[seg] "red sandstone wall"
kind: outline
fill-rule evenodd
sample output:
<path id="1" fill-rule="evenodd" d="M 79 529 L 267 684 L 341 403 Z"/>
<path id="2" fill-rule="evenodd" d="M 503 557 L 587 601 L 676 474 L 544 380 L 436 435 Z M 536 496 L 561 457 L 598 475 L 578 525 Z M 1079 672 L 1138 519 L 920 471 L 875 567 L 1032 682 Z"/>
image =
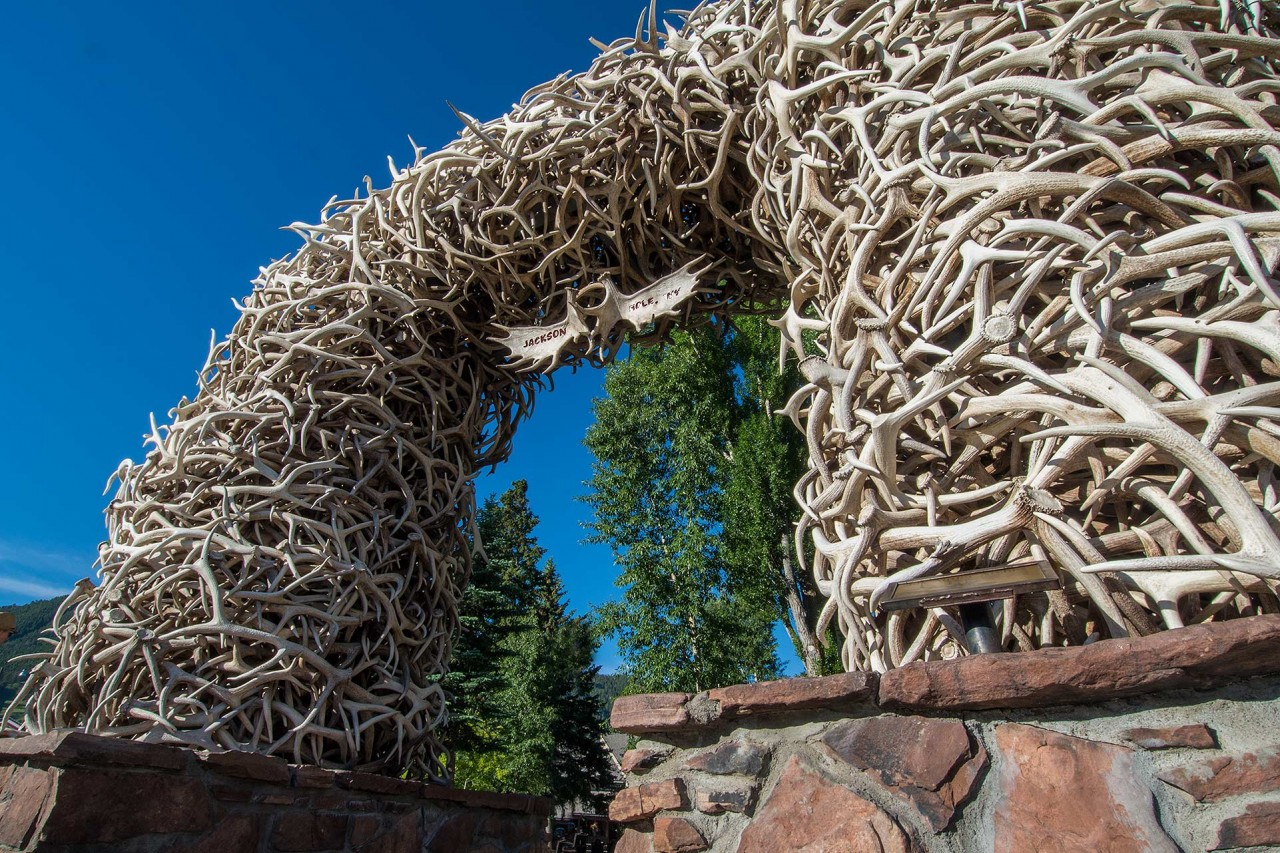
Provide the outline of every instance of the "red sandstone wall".
<path id="1" fill-rule="evenodd" d="M 1266 616 L 1072 648 L 910 665 L 880 677 L 858 674 L 730 687 L 698 695 L 662 694 L 619 698 L 613 710 L 614 728 L 645 737 L 623 758 L 630 786 L 616 798 L 610 815 L 630 825 L 616 853 L 752 853 L 882 851 L 1041 853 L 1120 851 L 1280 850 L 1280 616 Z"/>
<path id="2" fill-rule="evenodd" d="M 546 850 L 546 827 L 551 803 L 540 798 L 463 791 L 369 774 L 290 765 L 278 758 L 240 753 L 196 753 L 184 749 L 99 738 L 76 732 L 0 740 L 0 850 L 63 853 L 115 850 L 143 853 L 282 853 L 289 851 L 342 851 L 346 853 L 534 853 Z"/>

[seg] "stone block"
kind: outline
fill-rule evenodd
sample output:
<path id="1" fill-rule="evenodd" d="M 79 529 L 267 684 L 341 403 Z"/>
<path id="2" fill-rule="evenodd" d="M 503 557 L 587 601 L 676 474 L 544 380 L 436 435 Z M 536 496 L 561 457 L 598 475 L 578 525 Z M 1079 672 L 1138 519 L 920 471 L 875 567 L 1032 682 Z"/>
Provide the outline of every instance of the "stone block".
<path id="1" fill-rule="evenodd" d="M 711 815 L 717 815 L 727 812 L 748 813 L 754 804 L 758 789 L 756 782 L 724 780 L 716 780 L 708 783 L 698 782 L 694 790 L 694 806 L 700 812 Z"/>
<path id="2" fill-rule="evenodd" d="M 1178 848 L 1159 824 L 1151 791 L 1141 782 L 1136 769 L 1133 750 L 1126 747 L 1077 738 L 1026 725 L 1010 723 L 996 726 L 995 737 L 1001 760 L 994 819 L 995 853 L 1076 853 L 1087 850 L 1099 853 L 1178 853 Z"/>
<path id="3" fill-rule="evenodd" d="M 427 853 L 458 853 L 471 850 L 474 846 L 475 835 L 479 819 L 478 814 L 462 812 L 446 818 L 432 837 L 427 849 Z"/>
<path id="4" fill-rule="evenodd" d="M 352 798 L 350 792 L 335 788 L 311 791 L 296 790 L 296 801 L 299 806 L 321 811 L 346 811 Z"/>
<path id="5" fill-rule="evenodd" d="M 370 817 L 358 817 L 352 819 L 351 834 L 351 847 L 354 853 L 419 853 L 422 849 L 422 830 L 420 814 L 414 812 L 386 819 L 371 832 L 365 832 L 367 825 L 362 824 L 359 828 L 361 831 L 357 837 L 357 821 L 375 820 Z"/>
<path id="6" fill-rule="evenodd" d="M 331 770 L 311 765 L 290 765 L 291 783 L 294 787 L 320 789 L 332 787 L 336 784 L 336 772 Z"/>
<path id="7" fill-rule="evenodd" d="M 764 714 L 813 709 L 849 710 L 874 704 L 878 676 L 873 673 L 853 672 L 816 678 L 804 677 L 737 685 L 710 690 L 707 698 L 719 704 L 720 719 L 731 719 Z"/>
<path id="8" fill-rule="evenodd" d="M 14 738 L 0 738 L 0 764 L 34 762 L 63 766 L 74 764 L 81 767 L 108 765 L 143 767 L 170 770 L 181 770 L 188 766 L 190 753 L 182 748 L 143 743 L 136 741 L 95 736 L 76 731 L 61 731 L 53 733 Z"/>
<path id="9" fill-rule="evenodd" d="M 798 756 L 793 756 L 786 764 L 772 790 L 741 837 L 737 853 L 851 853 L 855 851 L 877 851 L 881 853 L 907 853 L 918 849 L 907 834 L 887 812 L 854 792 L 825 778 L 804 764 Z"/>
<path id="10" fill-rule="evenodd" d="M 552 814 L 553 804 L 548 798 L 517 794 L 503 794 L 484 791 L 464 790 L 442 785 L 418 784 L 418 796 L 422 799 L 430 801 L 458 803 L 477 808 L 486 808 L 548 817 Z"/>
<path id="11" fill-rule="evenodd" d="M 56 786 L 55 800 L 46 823 L 44 838 L 49 844 L 108 844 L 148 834 L 202 832 L 212 827 L 212 800 L 200 781 L 190 776 L 140 771 L 111 770 L 90 766 L 69 766 L 60 769 Z"/>
<path id="12" fill-rule="evenodd" d="M 259 847 L 265 817 L 260 815 L 237 814 L 221 817 L 211 831 L 181 839 L 171 840 L 159 848 L 160 853 L 239 853 L 239 851 L 256 851 Z"/>
<path id="13" fill-rule="evenodd" d="M 688 725 L 692 719 L 685 705 L 693 697 L 686 693 L 666 693 L 662 694 L 645 694 L 619 697 L 614 703 L 611 714 L 610 724 L 615 731 L 632 734 L 677 730 Z"/>
<path id="14" fill-rule="evenodd" d="M 514 849 L 525 843 L 537 840 L 542 832 L 543 822 L 531 819 L 514 819 L 506 815 L 491 814 L 481 821 L 478 832 L 482 837 L 495 840 L 502 849 Z"/>
<path id="15" fill-rule="evenodd" d="M 1106 640 L 1082 647 L 1040 649 L 1034 652 L 977 655 L 951 661 L 919 662 L 884 673 L 879 679 L 879 703 L 884 709 L 900 711 L 925 710 L 946 711 L 1041 707 L 1074 703 L 1093 704 L 1108 699 L 1182 688 L 1205 688 L 1237 681 L 1242 678 L 1280 672 L 1280 615 L 1266 615 L 1165 631 L 1144 637 Z"/>
<path id="16" fill-rule="evenodd" d="M 381 833 L 381 821 L 379 817 L 372 815 L 351 816 L 348 824 L 350 844 L 357 849 Z"/>
<path id="17" fill-rule="evenodd" d="M 702 771 L 708 773 L 724 775 L 734 774 L 754 777 L 760 775 L 769 756 L 770 750 L 767 745 L 747 740 L 733 739 L 723 742 L 711 748 L 695 753 L 684 762 L 685 769 Z"/>
<path id="18" fill-rule="evenodd" d="M 0 848 L 24 850 L 29 841 L 39 833 L 45 816 L 49 809 L 56 783 L 57 770 L 16 766 L 5 769 L 0 780 Z"/>
<path id="19" fill-rule="evenodd" d="M 952 821 L 957 811 L 975 790 L 977 780 L 987 763 L 986 750 L 979 744 L 975 744 L 961 721 L 909 716 L 884 716 L 846 721 L 831 728 L 821 742 L 837 758 L 870 775 L 899 797 L 912 804 L 934 832 L 943 831 Z"/>
<path id="20" fill-rule="evenodd" d="M 1249 804 L 1244 813 L 1227 819 L 1219 825 L 1214 850 L 1270 846 L 1280 846 L 1280 800 Z"/>
<path id="21" fill-rule="evenodd" d="M 1231 796 L 1250 793 L 1262 793 L 1280 791 L 1280 746 L 1238 756 L 1219 756 L 1200 760 L 1189 766 L 1175 768 L 1157 774 L 1161 780 L 1188 793 L 1199 802 L 1215 802 Z"/>
<path id="22" fill-rule="evenodd" d="M 422 783 L 389 776 L 361 772 L 341 771 L 336 774 L 336 784 L 341 788 L 380 794 L 416 796 L 422 787 Z"/>
<path id="23" fill-rule="evenodd" d="M 290 767 L 277 760 L 227 752 L 183 759 L 179 772 L 137 760 L 145 754 L 156 755 L 146 744 L 58 736 L 21 739 L 33 765 L 12 762 L 21 753 L 12 750 L 0 759 L 0 849 L 67 851 L 132 851 L 136 853 L 294 853 L 346 852 L 351 853 L 480 853 L 530 853 L 542 847 L 551 804 L 544 798 L 456 790 L 367 774 L 344 774 L 342 788 L 334 784 L 340 773 L 312 767 Z M 427 814 L 431 830 L 442 829 L 428 847 L 423 828 Z M 71 755 L 87 756 L 84 764 L 69 763 Z"/>
<path id="24" fill-rule="evenodd" d="M 620 767 L 623 773 L 642 773 L 648 771 L 671 755 L 673 751 L 672 746 L 662 748 L 640 748 L 628 750 L 624 753 L 620 762 Z"/>
<path id="25" fill-rule="evenodd" d="M 649 818 L 664 810 L 679 810 L 689 807 L 684 781 L 680 779 L 671 779 L 624 789 L 617 793 L 609 808 L 609 816 L 611 820 L 622 823 L 632 822 Z"/>
<path id="26" fill-rule="evenodd" d="M 242 785 L 209 785 L 208 789 L 213 798 L 219 801 L 228 802 L 247 803 L 253 799 L 253 791 L 250 786 Z"/>
<path id="27" fill-rule="evenodd" d="M 200 754 L 201 761 L 205 767 L 222 775 L 267 782 L 286 784 L 290 783 L 290 773 L 288 764 L 281 758 L 253 753 L 237 751 L 226 751 L 222 752 L 205 752 Z"/>
<path id="28" fill-rule="evenodd" d="M 678 817 L 659 817 L 654 820 L 653 847 L 655 853 L 696 853 L 707 849 L 709 845 L 699 830 L 686 819 Z"/>
<path id="29" fill-rule="evenodd" d="M 402 814 L 412 811 L 417 812 L 421 810 L 421 805 L 414 801 L 404 798 L 389 799 L 385 798 L 380 798 L 372 801 L 375 802 L 380 813 L 389 815 Z"/>
<path id="30" fill-rule="evenodd" d="M 1176 748 L 1211 749 L 1217 747 L 1216 737 L 1211 729 L 1202 723 L 1155 728 L 1139 727 L 1127 729 L 1121 734 L 1122 738 L 1144 749 L 1157 750 Z"/>
<path id="31" fill-rule="evenodd" d="M 292 811 L 284 814 L 277 818 L 270 842 L 273 849 L 282 853 L 317 853 L 321 851 L 341 851 L 345 848 L 348 818 L 344 815 L 319 813 L 308 811 Z"/>
<path id="32" fill-rule="evenodd" d="M 652 835 L 632 828 L 627 828 L 622 833 L 614 849 L 614 853 L 652 853 Z"/>

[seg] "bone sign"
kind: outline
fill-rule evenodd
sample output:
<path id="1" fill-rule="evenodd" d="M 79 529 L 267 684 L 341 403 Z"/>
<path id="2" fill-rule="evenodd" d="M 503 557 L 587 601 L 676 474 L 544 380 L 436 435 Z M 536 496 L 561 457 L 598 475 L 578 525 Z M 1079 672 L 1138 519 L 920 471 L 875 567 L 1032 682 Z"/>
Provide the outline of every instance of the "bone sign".
<path id="1" fill-rule="evenodd" d="M 1010 589 L 993 607 L 995 638 L 1007 651 L 1076 644 L 1279 610 L 1280 410 L 1280 14 L 1275 3 L 1208 0 L 723 0 L 699 5 L 678 27 L 653 20 L 607 46 L 587 71 L 533 88 L 508 114 L 483 123 L 464 114 L 461 137 L 392 171 L 390 186 L 327 205 L 316 224 L 297 224 L 299 251 L 263 269 L 229 337 L 213 344 L 196 393 L 153 428 L 144 460 L 119 466 L 98 583 L 79 584 L 58 615 L 53 645 L 28 662 L 32 674 L 9 711 L 35 733 L 69 726 L 110 736 L 275 754 L 293 761 L 447 778 L 445 674 L 476 543 L 472 478 L 501 459 L 549 370 L 607 363 L 624 344 L 660 344 L 677 325 L 736 312 L 768 313 L 783 336 L 780 357 L 798 362 L 806 384 L 780 408 L 805 436 L 809 469 L 794 487 L 797 559 L 825 597 L 819 633 L 839 644 L 846 669 L 878 671 L 965 653 L 959 610 L 943 599 L 909 594 L 1016 570 L 1052 583 Z"/>
<path id="2" fill-rule="evenodd" d="M 582 349 L 584 342 L 588 352 L 598 349 L 598 341 L 606 340 L 617 324 L 624 323 L 637 333 L 659 318 L 673 317 L 680 306 L 698 291 L 701 272 L 693 269 L 700 261 L 692 261 L 680 269 L 629 295 L 622 294 L 611 281 L 606 279 L 568 295 L 567 317 L 562 322 L 546 326 L 519 326 L 506 330 L 506 335 L 496 339 L 511 355 L 514 365 L 520 368 L 548 373 L 555 369 L 567 347 Z M 589 298 L 595 305 L 584 304 Z"/>

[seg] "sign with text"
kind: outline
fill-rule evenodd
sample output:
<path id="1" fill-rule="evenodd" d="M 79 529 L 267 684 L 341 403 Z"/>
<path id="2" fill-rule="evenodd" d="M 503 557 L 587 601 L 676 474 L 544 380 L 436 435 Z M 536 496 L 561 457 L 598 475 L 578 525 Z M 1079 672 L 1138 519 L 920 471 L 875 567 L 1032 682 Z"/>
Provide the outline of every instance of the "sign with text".
<path id="1" fill-rule="evenodd" d="M 560 354 L 566 346 L 588 339 L 594 344 L 607 338 L 617 324 L 623 322 L 638 331 L 657 319 L 674 314 L 685 301 L 698 291 L 698 282 L 707 269 L 693 269 L 701 262 L 700 258 L 630 295 L 620 293 L 611 281 L 606 280 L 593 284 L 587 290 L 603 288 L 604 293 L 598 304 L 592 307 L 579 306 L 575 298 L 576 294 L 570 294 L 566 319 L 552 325 L 507 327 L 499 343 L 510 351 L 512 361 L 520 370 L 551 370 L 556 366 Z"/>

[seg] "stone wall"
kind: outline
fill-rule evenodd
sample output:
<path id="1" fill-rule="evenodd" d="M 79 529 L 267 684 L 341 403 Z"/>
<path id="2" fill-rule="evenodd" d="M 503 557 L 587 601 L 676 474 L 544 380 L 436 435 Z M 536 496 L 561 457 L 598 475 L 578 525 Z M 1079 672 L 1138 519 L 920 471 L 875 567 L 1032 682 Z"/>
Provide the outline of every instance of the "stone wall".
<path id="1" fill-rule="evenodd" d="M 1016 853 L 1064 851 L 1197 851 L 1244 848 L 1280 850 L 1280 616 L 1265 616 L 1071 648 L 914 664 L 881 676 L 854 674 L 737 686 L 701 693 L 621 697 L 613 707 L 614 728 L 642 737 L 623 759 L 629 785 L 614 801 L 611 816 L 628 824 L 617 853 L 836 851 L 959 851 Z"/>
<path id="2" fill-rule="evenodd" d="M 349 851 L 363 853 L 530 853 L 547 850 L 546 830 L 551 803 L 542 798 L 463 791 L 369 774 L 287 764 L 283 759 L 243 753 L 202 753 L 179 748 L 108 739 L 77 733 L 0 739 L 0 851 L 166 853 L 284 853 L 288 851 Z"/>

